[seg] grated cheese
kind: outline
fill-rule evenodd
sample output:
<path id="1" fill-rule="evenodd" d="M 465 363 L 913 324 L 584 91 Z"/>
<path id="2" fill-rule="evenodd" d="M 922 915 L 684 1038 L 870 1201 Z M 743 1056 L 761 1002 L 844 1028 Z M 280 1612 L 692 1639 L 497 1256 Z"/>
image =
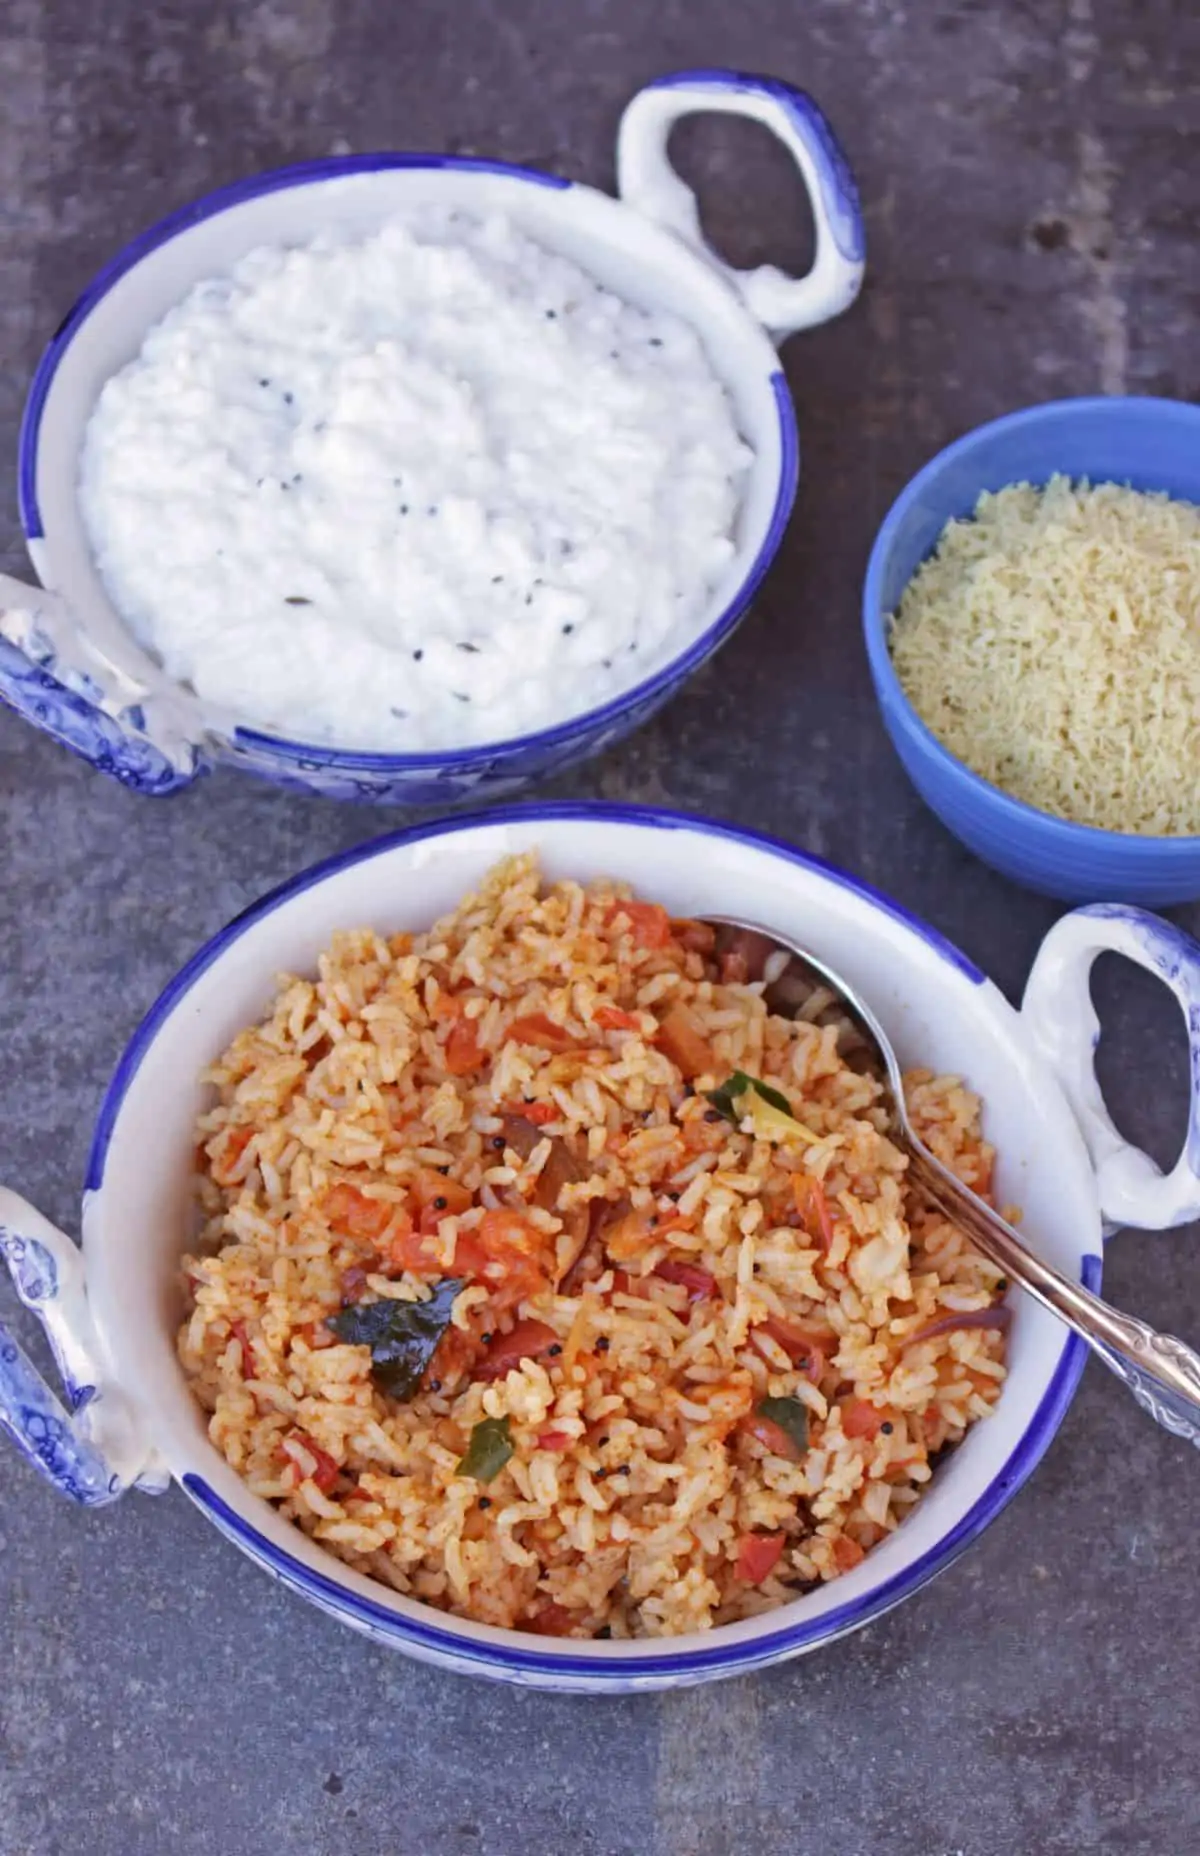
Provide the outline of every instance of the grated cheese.
<path id="1" fill-rule="evenodd" d="M 890 648 L 899 680 L 918 713 L 946 748 L 971 769 L 1017 799 L 1064 819 L 1118 832 L 1162 836 L 1200 834 L 1200 507 L 1106 482 L 1094 486 L 1056 475 L 1043 489 L 1023 483 L 981 496 L 972 518 L 948 523 L 932 556 L 917 570 L 891 619 Z"/>

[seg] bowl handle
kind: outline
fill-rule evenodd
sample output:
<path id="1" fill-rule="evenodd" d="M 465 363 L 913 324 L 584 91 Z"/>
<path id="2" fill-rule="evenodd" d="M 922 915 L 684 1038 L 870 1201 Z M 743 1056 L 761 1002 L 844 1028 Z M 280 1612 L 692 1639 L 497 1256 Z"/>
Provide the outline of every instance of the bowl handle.
<path id="1" fill-rule="evenodd" d="M 110 664 L 84 634 L 60 596 L 0 574 L 0 699 L 23 717 L 103 771 L 136 791 L 164 795 L 190 783 L 206 768 L 201 742 L 190 733 L 184 700 L 149 691 Z"/>
<path id="2" fill-rule="evenodd" d="M 0 1187 L 0 1255 L 7 1264 L 21 1302 L 39 1317 L 59 1368 L 69 1408 L 64 1407 L 5 1326 L 0 1322 L 0 1428 L 61 1493 L 84 1506 L 101 1506 L 117 1498 L 131 1485 L 156 1493 L 168 1486 L 169 1476 L 139 1432 L 125 1398 L 106 1378 L 100 1363 L 101 1352 L 87 1303 L 82 1255 L 72 1241 L 16 1195 Z"/>
<path id="3" fill-rule="evenodd" d="M 1124 1225 L 1157 1230 L 1200 1218 L 1200 946 L 1183 931 L 1152 913 L 1126 905 L 1094 904 L 1070 912 L 1053 927 L 1041 945 L 1026 986 L 1021 1013 L 1035 1047 L 1054 1072 L 1080 1123 L 1095 1169 L 1101 1211 L 1108 1232 Z M 1165 1176 L 1149 1156 L 1123 1138 L 1107 1113 L 1093 1063 L 1101 1028 L 1090 995 L 1090 972 L 1097 955 L 1107 950 L 1123 954 L 1165 982 L 1183 1007 L 1189 1038 L 1190 1110 L 1184 1148 L 1174 1168 Z"/>
<path id="4" fill-rule="evenodd" d="M 677 235 L 730 283 L 754 317 L 778 340 L 841 314 L 857 297 L 864 271 L 864 228 L 856 185 L 842 150 L 825 116 L 807 93 L 779 80 L 724 70 L 699 70 L 664 76 L 633 96 L 621 118 L 617 146 L 618 191 L 625 204 Z M 816 238 L 814 265 L 805 277 L 796 280 L 770 264 L 748 272 L 729 267 L 714 253 L 702 234 L 697 197 L 671 166 L 666 148 L 672 127 L 679 118 L 701 111 L 741 115 L 760 121 L 784 143 L 800 168 L 812 207 Z"/>

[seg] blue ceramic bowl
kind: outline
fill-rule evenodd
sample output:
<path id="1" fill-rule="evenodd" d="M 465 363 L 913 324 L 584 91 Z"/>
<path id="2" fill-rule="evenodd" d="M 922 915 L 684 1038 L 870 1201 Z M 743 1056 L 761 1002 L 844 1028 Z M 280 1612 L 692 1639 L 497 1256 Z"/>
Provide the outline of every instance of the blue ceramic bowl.
<path id="1" fill-rule="evenodd" d="M 1200 837 L 1149 837 L 1115 833 L 1061 821 L 1007 795 L 968 769 L 943 746 L 916 713 L 898 682 L 888 648 L 888 620 L 917 567 L 932 552 L 947 521 L 971 514 L 981 493 L 1021 481 L 1043 483 L 1056 473 L 1097 481 L 1110 480 L 1200 503 L 1200 407 L 1163 398 L 1079 398 L 1036 406 L 983 425 L 940 452 L 903 490 L 881 527 L 870 556 L 864 591 L 864 628 L 871 671 L 887 730 L 914 785 L 950 831 L 987 863 L 1027 888 L 1070 901 L 1115 900 L 1160 905 L 1200 898 Z"/>

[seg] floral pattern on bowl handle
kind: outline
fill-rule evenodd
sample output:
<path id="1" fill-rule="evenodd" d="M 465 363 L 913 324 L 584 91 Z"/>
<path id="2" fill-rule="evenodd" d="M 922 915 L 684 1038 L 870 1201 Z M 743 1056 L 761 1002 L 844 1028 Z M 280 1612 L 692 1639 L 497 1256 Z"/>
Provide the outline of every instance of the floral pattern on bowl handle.
<path id="1" fill-rule="evenodd" d="M 167 1487 L 170 1478 L 142 1437 L 124 1395 L 107 1380 L 87 1304 L 82 1256 L 74 1244 L 17 1195 L 0 1188 L 0 1255 L 9 1267 L 20 1301 L 40 1319 L 59 1368 L 67 1401 L 58 1399 L 12 1334 L 0 1322 L 0 1428 L 11 1437 L 21 1454 L 63 1494 L 81 1505 L 98 1506 L 113 1501 L 132 1486 L 157 1494 Z"/>
<path id="2" fill-rule="evenodd" d="M 0 700 L 93 765 L 138 792 L 162 795 L 189 784 L 207 767 L 199 738 L 190 732 L 186 697 L 147 690 L 110 665 L 86 638 L 60 597 L 0 574 Z"/>

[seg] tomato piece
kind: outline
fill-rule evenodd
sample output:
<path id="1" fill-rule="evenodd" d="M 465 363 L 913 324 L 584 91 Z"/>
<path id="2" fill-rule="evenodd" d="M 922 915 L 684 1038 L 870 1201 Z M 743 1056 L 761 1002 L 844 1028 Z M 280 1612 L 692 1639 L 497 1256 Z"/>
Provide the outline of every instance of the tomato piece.
<path id="1" fill-rule="evenodd" d="M 439 1219 L 466 1211 L 473 1202 L 471 1191 L 459 1182 L 431 1168 L 421 1166 L 411 1183 L 410 1190 L 420 1212 L 433 1211 Z"/>
<path id="2" fill-rule="evenodd" d="M 659 904 L 636 901 L 615 900 L 607 909 L 605 919 L 610 926 L 618 923 L 621 917 L 627 918 L 635 945 L 645 949 L 662 949 L 669 945 L 672 937 L 670 920 L 665 909 Z"/>
<path id="3" fill-rule="evenodd" d="M 622 1263 L 634 1261 L 641 1255 L 651 1240 L 653 1229 L 653 1214 L 643 1209 L 628 1210 L 604 1230 L 604 1249 L 613 1262 Z"/>
<path id="4" fill-rule="evenodd" d="M 795 1442 L 779 1424 L 757 1412 L 753 1412 L 740 1419 L 738 1428 L 756 1439 L 769 1453 L 780 1457 L 787 1461 L 798 1462 L 802 1460 L 802 1454 Z"/>
<path id="5" fill-rule="evenodd" d="M 843 1535 L 833 1542 L 832 1554 L 839 1571 L 843 1573 L 848 1572 L 861 1563 L 865 1556 L 865 1550 L 859 1543 L 848 1536 Z"/>
<path id="6" fill-rule="evenodd" d="M 493 1259 L 502 1259 L 512 1256 L 539 1256 L 544 1243 L 543 1234 L 522 1213 L 506 1207 L 498 1207 L 486 1210 L 475 1234 L 484 1252 Z"/>
<path id="7" fill-rule="evenodd" d="M 437 1382 L 439 1386 L 454 1385 L 469 1373 L 478 1355 L 478 1342 L 474 1336 L 451 1325 L 446 1329 L 435 1350 L 422 1382 L 423 1388 L 433 1389 L 433 1383 Z M 463 1267 L 456 1258 L 455 1268 L 465 1275 L 469 1273 Z"/>
<path id="8" fill-rule="evenodd" d="M 565 1450 L 570 1447 L 574 1440 L 570 1434 L 558 1429 L 550 1429 L 538 1435 L 536 1440 L 538 1448 L 552 1452 L 557 1452 Z"/>
<path id="9" fill-rule="evenodd" d="M 308 1434 L 294 1429 L 282 1440 L 281 1449 L 297 1469 L 301 1480 L 311 1479 L 322 1493 L 328 1494 L 336 1482 L 340 1473 L 339 1465 L 331 1456 L 317 1445 Z M 310 1469 L 305 1459 L 305 1453 L 315 1466 Z"/>
<path id="10" fill-rule="evenodd" d="M 525 1621 L 524 1629 L 540 1635 L 566 1636 L 578 1621 L 574 1615 L 559 1604 L 552 1601 L 546 1604 L 532 1617 Z"/>
<path id="11" fill-rule="evenodd" d="M 477 1041 L 475 1022 L 461 1017 L 453 1024 L 444 1046 L 443 1055 L 447 1070 L 454 1076 L 462 1076 L 482 1067 L 485 1057 Z"/>
<path id="12" fill-rule="evenodd" d="M 382 1250 L 386 1262 L 391 1269 L 424 1268 L 432 1254 L 427 1249 L 420 1252 L 422 1261 L 407 1262 L 403 1259 L 413 1254 L 416 1245 L 423 1234 L 416 1232 L 411 1214 L 406 1207 L 396 1207 L 394 1217 L 390 1223 L 386 1243 L 376 1239 L 376 1248 Z"/>
<path id="13" fill-rule="evenodd" d="M 640 1020 L 633 1014 L 611 1005 L 602 1005 L 595 1012 L 595 1022 L 602 1029 L 612 1031 L 639 1031 L 641 1027 Z"/>
<path id="14" fill-rule="evenodd" d="M 546 1291 L 549 1286 L 549 1277 L 545 1269 L 532 1260 L 520 1260 L 502 1266 L 496 1263 L 486 1266 L 482 1278 L 490 1289 L 491 1306 L 497 1315 L 517 1306 L 522 1302 Z M 503 1275 L 498 1281 L 495 1275 L 502 1267 Z"/>
<path id="15" fill-rule="evenodd" d="M 491 1380 L 501 1377 L 527 1359 L 538 1359 L 553 1346 L 559 1345 L 559 1338 L 555 1330 L 543 1322 L 532 1318 L 526 1318 L 518 1321 L 510 1333 L 496 1338 L 490 1345 L 479 1363 L 475 1376 L 480 1379 Z"/>
<path id="16" fill-rule="evenodd" d="M 769 1534 L 752 1533 L 742 1536 L 738 1543 L 736 1574 L 739 1579 L 753 1585 L 760 1584 L 772 1570 L 781 1556 L 786 1536 L 781 1532 Z"/>
<path id="17" fill-rule="evenodd" d="M 804 1172 L 798 1172 L 792 1176 L 793 1195 L 805 1229 L 827 1252 L 831 1248 L 834 1232 L 827 1198 L 822 1181 Z"/>
<path id="18" fill-rule="evenodd" d="M 656 1266 L 654 1274 L 663 1280 L 687 1289 L 689 1303 L 716 1298 L 717 1293 L 717 1281 L 709 1271 L 690 1263 L 668 1259 L 661 1262 Z"/>
<path id="19" fill-rule="evenodd" d="M 447 1214 L 431 1211 L 423 1216 L 420 1229 L 409 1225 L 392 1236 L 386 1251 L 389 1268 L 394 1272 L 409 1271 L 416 1274 L 443 1277 L 447 1271 L 437 1254 L 433 1240 L 438 1220 Z M 452 1267 L 455 1274 L 472 1281 L 481 1278 L 492 1260 L 491 1254 L 479 1241 L 476 1233 L 467 1231 L 458 1233 Z"/>
<path id="20" fill-rule="evenodd" d="M 416 1229 L 410 1217 L 405 1225 L 394 1231 L 386 1248 L 386 1259 L 390 1270 L 440 1275 L 443 1271 L 434 1251 L 429 1232 Z"/>
<path id="21" fill-rule="evenodd" d="M 394 1216 L 404 1209 L 393 1201 L 369 1197 L 355 1186 L 342 1181 L 329 1189 L 323 1197 L 321 1209 L 325 1219 L 343 1235 L 370 1240 L 380 1237 Z"/>
<path id="22" fill-rule="evenodd" d="M 868 1401 L 856 1399 L 848 1402 L 842 1408 L 842 1427 L 844 1435 L 850 1438 L 874 1439 L 878 1435 L 886 1415 Z"/>
<path id="23" fill-rule="evenodd" d="M 479 1228 L 459 1238 L 454 1267 L 483 1280 L 491 1290 L 493 1311 L 499 1313 L 545 1288 L 547 1280 L 544 1268 L 546 1240 L 540 1230 L 521 1214 L 505 1208 L 486 1211 Z M 480 1258 L 479 1268 L 474 1268 L 468 1260 L 473 1252 Z"/>
<path id="24" fill-rule="evenodd" d="M 227 1186 L 234 1184 L 237 1166 L 255 1133 L 255 1129 L 251 1126 L 228 1128 L 220 1139 L 219 1151 L 211 1161 L 211 1171 L 213 1179 L 218 1185 Z"/>
<path id="25" fill-rule="evenodd" d="M 659 1023 L 656 1039 L 658 1046 L 680 1071 L 686 1081 L 715 1071 L 716 1060 L 712 1048 L 703 1035 L 693 1012 L 681 1002 L 674 1002 Z"/>
<path id="26" fill-rule="evenodd" d="M 712 952 L 716 939 L 715 929 L 709 924 L 695 919 L 683 918 L 671 920 L 670 926 L 673 937 L 684 950 L 704 954 Z"/>
<path id="27" fill-rule="evenodd" d="M 510 1117 L 521 1118 L 539 1127 L 560 1117 L 561 1112 L 556 1104 L 548 1102 L 523 1102 L 506 1103 L 502 1105 L 504 1114 Z"/>
<path id="28" fill-rule="evenodd" d="M 456 995 L 443 991 L 439 991 L 430 1009 L 430 1015 L 436 1021 L 453 1021 L 460 1018 L 464 1010 L 464 1001 Z"/>
<path id="29" fill-rule="evenodd" d="M 564 1053 L 575 1048 L 576 1041 L 567 1030 L 543 1013 L 536 1013 L 517 1017 L 510 1025 L 507 1034 L 510 1041 L 540 1049 L 556 1054 Z"/>

